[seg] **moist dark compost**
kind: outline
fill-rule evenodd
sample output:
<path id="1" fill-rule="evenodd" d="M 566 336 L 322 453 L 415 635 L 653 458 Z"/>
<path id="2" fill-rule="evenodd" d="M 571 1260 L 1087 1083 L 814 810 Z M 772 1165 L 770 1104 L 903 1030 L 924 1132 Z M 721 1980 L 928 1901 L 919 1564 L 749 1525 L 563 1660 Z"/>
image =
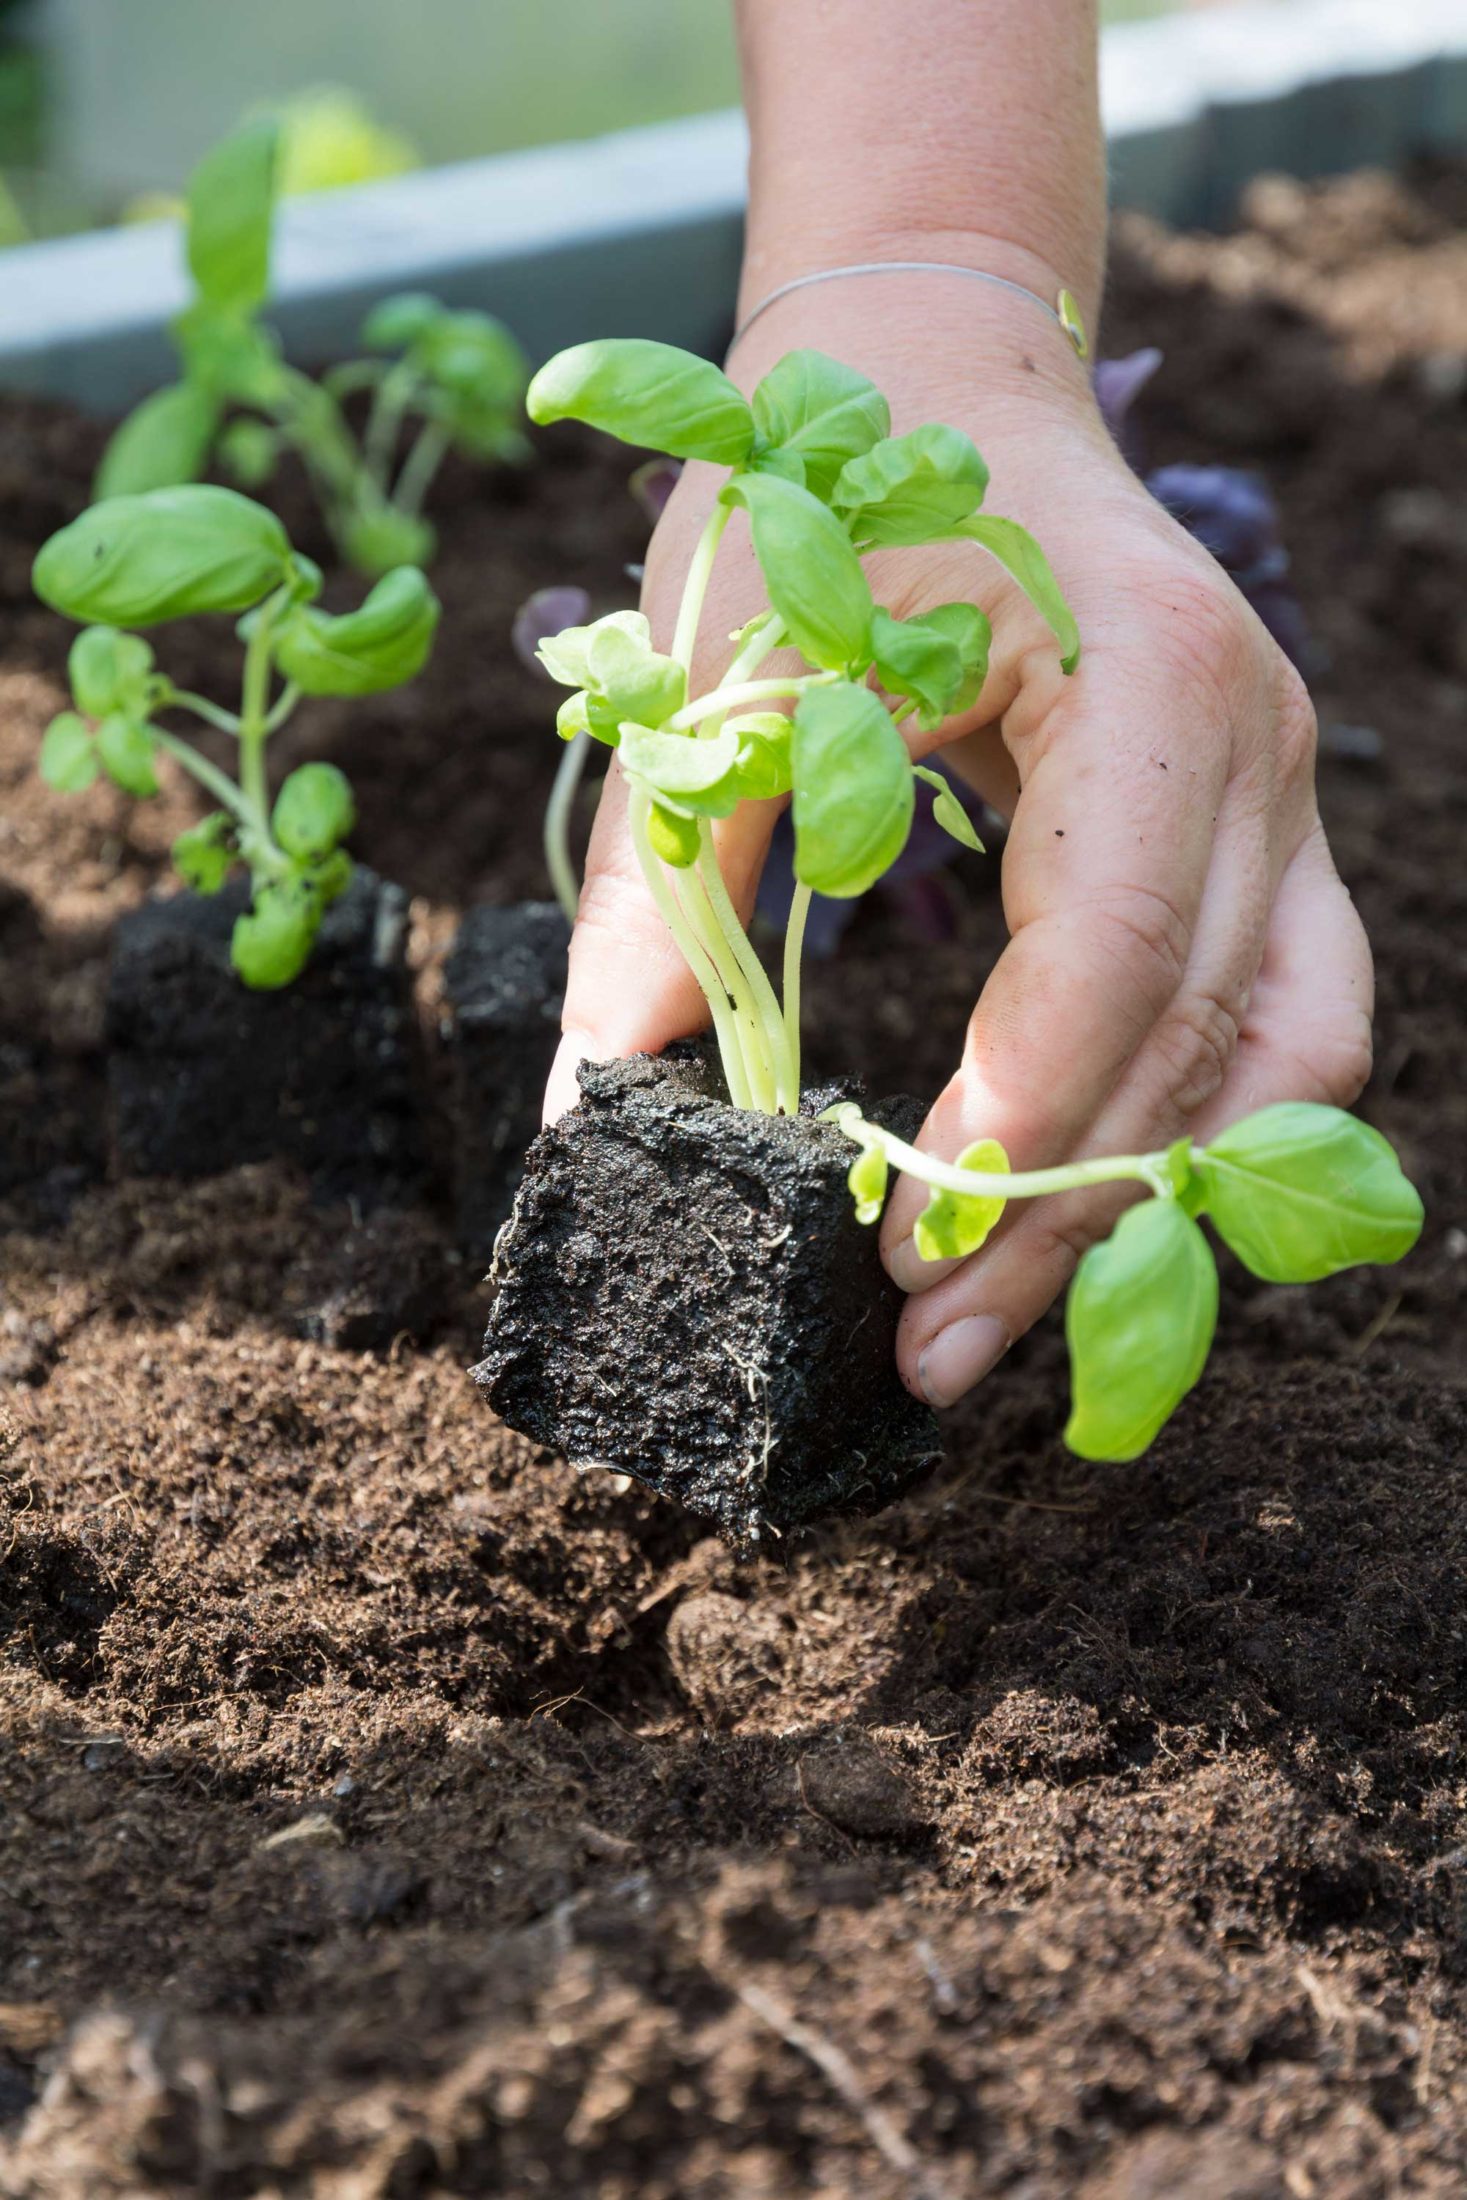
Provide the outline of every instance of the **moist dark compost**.
<path id="1" fill-rule="evenodd" d="M 511 1209 L 526 1151 L 539 1130 L 545 1086 L 559 1039 L 569 926 L 557 904 L 540 902 L 501 907 L 481 904 L 465 914 L 445 964 L 443 1037 L 450 1056 L 455 1235 L 467 1258 L 487 1266 L 497 1232 Z"/>
<path id="2" fill-rule="evenodd" d="M 702 1063 L 641 1058 L 580 1068 L 581 1104 L 537 1139 L 490 1277 L 494 1299 L 478 1381 L 505 1423 L 577 1464 L 618 1468 L 709 1519 L 743 1550 L 839 1513 L 874 1511 L 907 1491 L 941 1456 L 936 1420 L 900 1383 L 893 1358 L 901 1296 L 882 1270 L 874 1234 L 856 1222 L 848 1189 L 849 1143 L 831 1124 L 738 1111 L 710 1090 Z M 921 1127 L 922 1102 L 871 1110 L 872 1118 L 910 1138 Z"/>
<path id="3" fill-rule="evenodd" d="M 25 598 L 32 549 L 82 503 L 100 436 L 61 408 L 0 404 L 0 2190 L 21 2200 L 787 2200 L 1244 2200 L 1458 2200 L 1467 2186 L 1467 726 L 1467 183 L 1459 173 L 1260 189 L 1237 236 L 1185 239 L 1127 223 L 1115 251 L 1104 348 L 1168 353 L 1136 414 L 1151 461 L 1249 464 L 1274 486 L 1315 651 L 1325 821 L 1378 955 L 1377 1071 L 1365 1104 L 1427 1200 L 1427 1234 L 1407 1263 L 1293 1291 L 1224 1273 L 1222 1330 L 1207 1375 L 1151 1453 L 1126 1469 L 1084 1466 L 1063 1451 L 1064 1348 L 1052 1317 L 943 1426 L 945 1463 L 897 1503 L 738 1558 L 687 1511 L 612 1473 L 582 1473 L 503 1426 L 468 1377 L 489 1308 L 479 1267 L 455 1256 L 447 1132 L 428 1195 L 367 1210 L 277 1160 L 194 1181 L 107 1175 L 105 973 L 118 919 L 161 883 L 192 797 L 53 796 L 34 776 L 41 729 L 61 704 L 67 632 Z M 444 1017 L 443 960 L 464 910 L 544 897 L 537 818 L 556 760 L 551 696 L 505 647 L 512 611 L 532 588 L 569 581 L 616 607 L 645 532 L 624 486 L 633 458 L 559 431 L 515 478 L 444 472 L 439 651 L 415 687 L 310 721 L 359 794 L 358 857 L 409 892 L 408 961 L 427 1038 Z M 956 938 L 933 947 L 870 906 L 806 983 L 810 1072 L 931 1095 L 956 1062 L 976 983 L 1004 936 L 996 857 L 955 870 Z M 219 637 L 201 628 L 177 679 L 211 691 Z M 303 549 L 321 555 L 304 503 L 285 514 Z"/>
<path id="4" fill-rule="evenodd" d="M 253 992 L 240 981 L 230 963 L 230 933 L 249 896 L 243 881 L 209 898 L 183 892 L 148 902 L 117 925 L 106 1005 L 112 1140 L 122 1174 L 201 1176 L 271 1157 L 295 1162 L 326 1188 L 363 1190 L 422 1177 L 424 1162 L 418 1102 L 422 1077 L 411 983 L 405 961 L 405 895 L 358 867 L 345 893 L 326 913 L 309 962 L 297 982 L 278 992 Z"/>

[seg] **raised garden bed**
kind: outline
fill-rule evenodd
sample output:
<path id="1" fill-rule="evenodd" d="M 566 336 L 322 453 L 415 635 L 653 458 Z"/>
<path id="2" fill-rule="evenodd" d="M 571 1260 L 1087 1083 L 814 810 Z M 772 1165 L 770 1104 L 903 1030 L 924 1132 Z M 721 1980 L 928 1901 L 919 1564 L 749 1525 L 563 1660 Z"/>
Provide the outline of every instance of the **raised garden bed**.
<path id="1" fill-rule="evenodd" d="M 49 797 L 31 767 L 63 670 L 55 622 L 25 601 L 28 551 L 79 503 L 97 441 L 69 415 L 32 404 L 0 409 L 1 774 L 0 1124 L 11 1156 L 0 1258 L 0 1885 L 0 2185 L 47 2198 L 355 2181 L 362 2193 L 852 2191 L 1159 2193 L 1457 2194 L 1467 2123 L 1467 2034 L 1460 2012 L 1467 1507 L 1460 1489 L 1467 1035 L 1461 842 L 1467 803 L 1466 545 L 1449 490 L 1467 469 L 1467 193 L 1460 175 L 1260 196 L 1260 227 L 1225 243 L 1134 233 L 1118 255 L 1105 348 L 1160 343 L 1170 360 L 1143 407 L 1154 458 L 1261 464 L 1277 490 L 1321 666 L 1324 811 L 1379 956 L 1379 1070 L 1367 1104 L 1426 1197 L 1429 1232 L 1410 1264 L 1292 1293 L 1230 1274 L 1216 1359 L 1183 1417 L 1135 1467 L 1084 1468 L 1059 1447 L 1060 1337 L 1051 1322 L 948 1424 L 946 1465 L 903 1503 L 742 1567 L 686 1514 L 608 1476 L 578 1477 L 496 1423 L 466 1379 L 484 1316 L 474 1269 L 443 1258 L 448 1187 L 361 1228 L 282 1163 L 192 1184 L 104 1178 L 104 985 L 110 931 L 161 877 L 187 798 Z M 621 455 L 555 439 L 524 478 L 444 477 L 441 650 L 417 686 L 316 722 L 359 793 L 361 859 L 405 888 L 424 1029 L 442 1013 L 441 954 L 464 907 L 544 895 L 532 828 L 553 762 L 544 694 L 502 646 L 512 608 L 536 584 L 579 580 L 611 604 L 642 538 Z M 873 909 L 809 986 L 810 1071 L 933 1089 L 1002 923 L 991 864 L 913 987 L 908 943 Z"/>

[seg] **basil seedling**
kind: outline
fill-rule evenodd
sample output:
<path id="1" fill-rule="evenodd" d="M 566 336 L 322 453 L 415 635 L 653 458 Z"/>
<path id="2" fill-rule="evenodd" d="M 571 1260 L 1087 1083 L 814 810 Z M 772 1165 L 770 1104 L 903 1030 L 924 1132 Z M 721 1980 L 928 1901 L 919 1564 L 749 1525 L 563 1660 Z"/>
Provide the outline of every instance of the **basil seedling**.
<path id="1" fill-rule="evenodd" d="M 892 435 L 888 402 L 865 376 L 812 350 L 787 354 L 747 399 L 714 364 L 656 342 L 608 341 L 580 345 L 551 359 L 530 384 L 527 409 L 537 423 L 572 417 L 671 458 L 700 458 L 730 471 L 690 558 L 670 652 L 659 653 L 642 614 L 622 611 L 541 639 L 539 661 L 570 693 L 557 718 L 562 738 L 617 748 L 628 784 L 631 837 L 652 895 L 706 997 L 730 1096 L 737 1107 L 794 1114 L 800 1101 L 800 949 L 812 892 L 848 898 L 866 890 L 902 856 L 912 825 L 917 777 L 937 787 L 936 820 L 966 847 L 977 835 L 944 779 L 912 763 L 900 726 L 910 715 L 929 730 L 972 706 L 986 676 L 991 630 L 980 607 L 955 601 L 900 620 L 875 600 L 862 558 L 877 548 L 967 541 L 996 560 L 1050 626 L 1066 673 L 1080 660 L 1078 628 L 1040 546 L 1015 522 L 982 511 L 988 469 L 968 437 L 939 423 Z M 932 1196 L 914 1234 L 922 1258 L 963 1258 L 979 1249 L 1010 1200 L 1135 1179 L 1152 1195 L 1081 1261 L 1067 1308 L 1075 1401 L 1067 1441 L 1085 1458 L 1130 1460 L 1147 1445 L 1202 1372 L 1216 1319 L 1217 1280 L 1200 1213 L 1259 1276 L 1305 1282 L 1356 1262 L 1397 1260 L 1417 1241 L 1423 1209 L 1385 1140 L 1339 1109 L 1268 1108 L 1210 1144 L 1016 1174 L 991 1139 L 944 1165 L 867 1120 L 853 1103 L 826 1112 L 857 1148 L 849 1180 L 860 1221 L 877 1220 L 893 1166 L 925 1182 Z M 786 931 L 782 1005 L 735 911 L 715 855 L 712 825 L 746 799 L 791 798 L 796 883 Z M 719 684 L 690 699 L 688 688 L 709 580 L 734 511 L 745 512 L 769 602 L 741 630 Z M 792 645 L 806 669 L 761 677 L 766 657 Z"/>
<path id="2" fill-rule="evenodd" d="M 116 431 L 104 456 L 95 487 L 99 500 L 197 481 L 215 456 L 244 490 L 265 487 L 286 449 L 302 460 L 337 548 L 350 564 L 374 578 L 401 564 L 429 564 L 437 541 L 422 509 L 438 469 L 451 448 L 478 459 L 521 459 L 529 449 L 519 426 L 528 365 L 510 332 L 483 312 L 452 310 L 417 293 L 386 299 L 367 318 L 361 337 L 371 356 L 343 364 L 318 382 L 290 367 L 260 314 L 269 296 L 280 151 L 280 126 L 263 119 L 244 126 L 206 156 L 190 179 L 185 206 L 186 258 L 194 295 L 172 330 L 181 365 L 180 379 L 144 400 Z M 341 407 L 345 394 L 370 390 L 370 410 L 359 440 Z M 396 454 L 407 422 L 416 421 L 416 435 L 399 467 Z"/>
<path id="3" fill-rule="evenodd" d="M 101 502 L 50 539 L 37 556 L 32 580 L 43 602 L 84 625 L 69 654 L 73 708 L 54 718 L 42 741 L 39 770 L 54 789 L 79 792 L 103 773 L 137 799 L 157 793 L 156 760 L 168 755 L 194 777 L 220 806 L 173 842 L 174 867 L 195 892 L 215 893 L 238 864 L 249 873 L 252 905 L 234 923 L 232 963 L 246 984 L 261 989 L 288 985 L 308 959 L 325 910 L 350 881 L 351 863 L 344 847 L 356 814 L 348 781 L 333 764 L 312 761 L 291 772 L 271 802 L 266 757 L 268 738 L 287 722 L 302 695 L 356 697 L 398 686 L 421 670 L 432 644 L 440 607 L 421 571 L 408 565 L 381 578 L 358 610 L 337 617 L 316 607 L 322 576 L 292 545 L 275 515 L 228 488 L 187 484 Z M 156 668 L 152 644 L 130 629 L 209 612 L 244 614 L 238 629 L 245 646 L 239 709 L 234 712 L 178 687 Z M 179 710 L 233 737 L 238 761 L 234 777 L 157 719 Z"/>

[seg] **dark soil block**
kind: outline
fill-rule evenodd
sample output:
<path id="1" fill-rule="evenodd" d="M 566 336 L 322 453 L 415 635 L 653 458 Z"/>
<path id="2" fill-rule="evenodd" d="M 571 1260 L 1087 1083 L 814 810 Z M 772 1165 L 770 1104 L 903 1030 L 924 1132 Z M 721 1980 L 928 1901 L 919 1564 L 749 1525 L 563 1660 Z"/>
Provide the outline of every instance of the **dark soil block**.
<path id="1" fill-rule="evenodd" d="M 325 1190 L 365 1192 L 418 1179 L 423 1169 L 417 1029 L 405 954 L 406 902 L 402 892 L 359 867 L 348 890 L 327 913 L 309 964 L 292 986 L 276 991 L 252 992 L 236 977 L 229 960 L 230 934 L 247 894 L 242 883 L 207 899 L 186 893 L 149 902 L 118 924 L 107 999 L 112 1140 L 116 1166 L 125 1174 L 197 1177 L 272 1157 L 296 1162 Z"/>
<path id="2" fill-rule="evenodd" d="M 558 1043 L 569 931 L 563 913 L 554 902 L 472 907 L 463 918 L 446 965 L 443 1036 L 452 1062 L 455 1230 L 458 1245 L 470 1259 L 488 1262 L 496 1235 L 512 1206 L 527 1149 L 539 1130 L 544 1088 Z"/>
<path id="3" fill-rule="evenodd" d="M 701 1064 L 643 1058 L 581 1067 L 582 1104 L 536 1140 L 491 1276 L 497 1290 L 478 1379 L 503 1420 L 576 1463 L 620 1469 L 714 1520 L 728 1539 L 745 1548 L 840 1512 L 871 1512 L 897 1498 L 934 1465 L 941 1449 L 934 1417 L 902 1388 L 892 1356 L 900 1296 L 880 1266 L 875 1232 L 856 1223 L 846 1180 L 853 1148 L 831 1125 L 741 1112 L 713 1095 Z M 895 1102 L 884 1118 L 911 1134 L 922 1109 Z"/>

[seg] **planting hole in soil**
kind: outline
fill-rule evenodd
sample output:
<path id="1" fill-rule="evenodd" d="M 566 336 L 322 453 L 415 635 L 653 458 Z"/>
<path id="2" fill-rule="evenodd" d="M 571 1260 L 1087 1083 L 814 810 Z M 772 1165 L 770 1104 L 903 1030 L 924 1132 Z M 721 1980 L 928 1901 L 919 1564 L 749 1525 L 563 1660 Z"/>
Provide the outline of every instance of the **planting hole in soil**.
<path id="1" fill-rule="evenodd" d="M 1423 1193 L 1427 1231 L 1408 1261 L 1297 1286 L 1260 1281 L 1224 1248 L 1213 1357 L 1179 1412 L 1131 1465 L 1089 1464 L 1062 1445 L 1067 1353 L 1056 1316 L 944 1423 L 945 1461 L 897 1502 L 735 1555 L 703 1516 L 514 1435 L 468 1381 L 488 1310 L 479 1267 L 438 1257 L 452 1231 L 446 1185 L 358 1219 L 278 1158 L 191 1182 L 106 1173 L 107 973 L 119 919 L 170 886 L 170 844 L 216 805 L 169 763 L 145 802 L 107 781 L 57 795 L 34 768 L 46 723 L 67 705 L 66 635 L 28 593 L 32 553 L 85 505 L 103 438 L 61 407 L 0 407 L 0 874 L 0 1888 L 0 2188 L 36 2200 L 265 2191 L 676 2196 L 975 2193 L 1459 2199 L 1467 2130 L 1463 1281 L 1467 1185 L 1465 544 L 1451 490 L 1467 473 L 1467 186 L 1454 173 L 1259 191 L 1254 220 L 1221 241 L 1126 224 L 1113 254 L 1104 348 L 1166 354 L 1132 416 L 1150 466 L 1233 465 L 1267 476 L 1313 645 L 1324 818 L 1375 949 L 1377 1073 L 1361 1107 Z M 613 606 L 646 542 L 621 449 L 560 427 L 507 479 L 450 455 L 433 496 L 442 620 L 431 660 L 400 690 L 301 704 L 271 770 L 331 761 L 356 793 L 355 858 L 409 895 L 408 962 L 425 1031 L 444 1013 L 442 961 L 467 911 L 545 898 L 538 823 L 558 762 L 538 685 L 504 646 L 525 597 L 564 581 Z M 916 938 L 892 901 L 858 903 L 837 956 L 804 970 L 804 1085 L 933 1094 L 958 1058 L 975 982 L 1005 938 L 995 833 L 989 858 L 957 857 L 947 940 Z M 173 682 L 212 695 L 239 670 L 228 624 L 209 617 L 152 637 Z M 270 498 L 303 556 L 333 559 L 310 488 L 287 455 Z M 344 615 L 364 589 L 333 568 L 322 601 Z M 918 2159 L 899 2173 L 872 2135 L 872 2115 Z M 842 1192 L 844 1237 L 875 1251 Z"/>

